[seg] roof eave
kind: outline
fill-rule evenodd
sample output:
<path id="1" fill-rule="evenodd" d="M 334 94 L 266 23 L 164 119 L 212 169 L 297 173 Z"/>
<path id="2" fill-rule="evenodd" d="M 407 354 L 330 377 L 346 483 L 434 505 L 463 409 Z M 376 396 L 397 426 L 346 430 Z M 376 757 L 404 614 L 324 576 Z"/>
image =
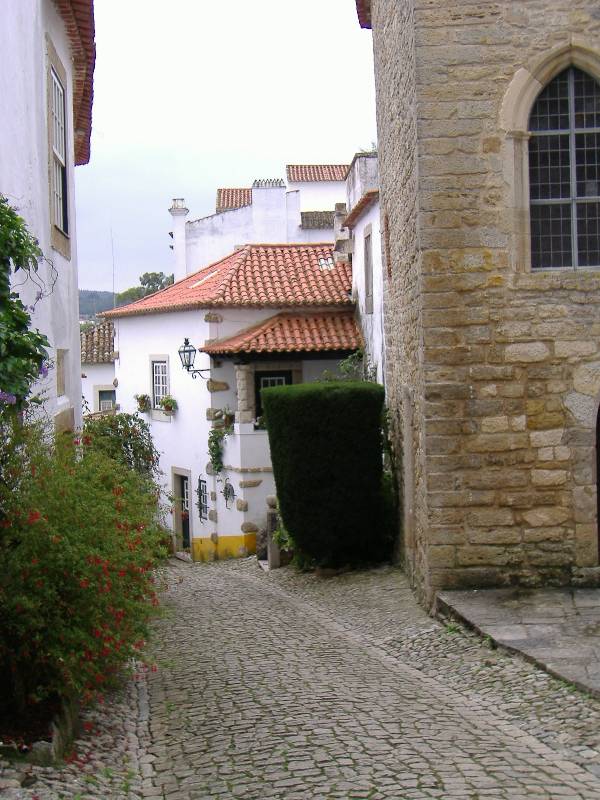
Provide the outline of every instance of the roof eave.
<path id="1" fill-rule="evenodd" d="M 362 28 L 371 29 L 372 25 L 371 14 L 371 0 L 356 0 L 356 7 L 359 24 Z"/>
<path id="2" fill-rule="evenodd" d="M 90 145 L 92 122 L 93 90 L 93 78 L 96 58 L 94 13 L 93 0 L 55 0 L 58 11 L 64 22 L 66 31 L 71 47 L 73 63 L 73 97 L 74 157 L 75 165 L 88 164 L 90 157 Z"/>

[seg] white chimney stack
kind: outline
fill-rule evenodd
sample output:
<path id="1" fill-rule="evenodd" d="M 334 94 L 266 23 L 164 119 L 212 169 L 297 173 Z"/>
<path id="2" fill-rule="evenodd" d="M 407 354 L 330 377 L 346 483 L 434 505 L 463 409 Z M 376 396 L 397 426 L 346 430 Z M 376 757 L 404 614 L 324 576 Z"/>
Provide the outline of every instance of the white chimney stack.
<path id="1" fill-rule="evenodd" d="M 186 220 L 189 210 L 185 205 L 185 198 L 174 198 L 169 212 L 173 219 L 173 238 L 174 262 L 174 279 L 177 281 L 185 277 L 187 273 L 186 252 L 186 232 L 185 230 Z"/>

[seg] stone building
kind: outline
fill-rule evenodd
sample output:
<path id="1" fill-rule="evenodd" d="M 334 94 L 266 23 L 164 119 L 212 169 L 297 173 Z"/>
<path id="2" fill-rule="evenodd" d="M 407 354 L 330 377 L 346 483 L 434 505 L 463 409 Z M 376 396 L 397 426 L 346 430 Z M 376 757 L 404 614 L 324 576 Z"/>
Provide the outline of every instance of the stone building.
<path id="1" fill-rule="evenodd" d="M 403 450 L 404 544 L 406 565 L 419 595 L 428 603 L 440 587 L 589 582 L 598 577 L 597 432 L 600 374 L 600 14 L 597 0 L 548 0 L 476 2 L 472 0 L 357 0 L 359 22 L 373 31 L 386 301 L 387 384 L 396 444 Z"/>

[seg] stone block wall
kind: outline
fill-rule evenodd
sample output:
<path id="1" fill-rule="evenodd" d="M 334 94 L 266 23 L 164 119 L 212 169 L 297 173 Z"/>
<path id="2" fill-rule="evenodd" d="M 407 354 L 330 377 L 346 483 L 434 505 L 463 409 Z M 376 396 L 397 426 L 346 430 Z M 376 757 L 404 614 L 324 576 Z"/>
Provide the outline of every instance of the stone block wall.
<path id="1" fill-rule="evenodd" d="M 418 592 L 429 602 L 437 588 L 547 582 L 567 583 L 598 565 L 595 431 L 600 385 L 600 273 L 591 270 L 530 272 L 528 243 L 527 136 L 522 124 L 524 102 L 532 102 L 543 84 L 572 62 L 600 78 L 600 14 L 596 0 L 548 0 L 477 2 L 470 0 L 372 0 L 372 19 L 377 96 L 382 219 L 388 271 L 386 289 L 387 382 L 395 442 L 403 451 L 406 563 Z"/>

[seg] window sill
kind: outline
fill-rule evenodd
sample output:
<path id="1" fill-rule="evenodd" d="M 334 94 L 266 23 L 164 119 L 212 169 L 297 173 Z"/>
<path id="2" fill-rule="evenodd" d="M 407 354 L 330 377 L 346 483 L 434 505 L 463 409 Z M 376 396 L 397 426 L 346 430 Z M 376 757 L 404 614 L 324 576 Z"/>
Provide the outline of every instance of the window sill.
<path id="1" fill-rule="evenodd" d="M 150 416 L 152 420 L 156 421 L 167 422 L 171 423 L 172 417 L 166 414 L 160 409 L 151 409 Z"/>

